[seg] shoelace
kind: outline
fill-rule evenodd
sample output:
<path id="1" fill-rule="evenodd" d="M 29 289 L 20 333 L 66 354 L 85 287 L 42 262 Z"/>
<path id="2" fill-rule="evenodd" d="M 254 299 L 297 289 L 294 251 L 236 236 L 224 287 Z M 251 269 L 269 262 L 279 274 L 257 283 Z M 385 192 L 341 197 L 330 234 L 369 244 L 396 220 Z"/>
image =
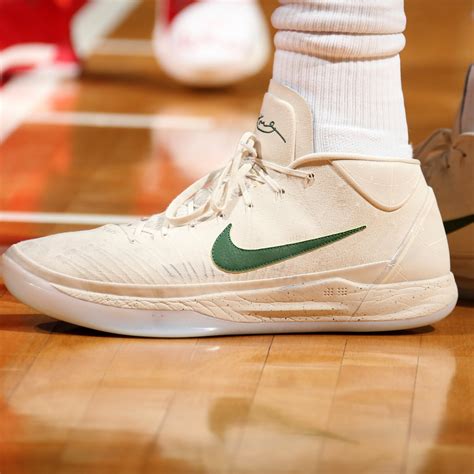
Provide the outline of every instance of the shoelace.
<path id="1" fill-rule="evenodd" d="M 414 149 L 414 156 L 418 158 L 421 161 L 428 181 L 432 171 L 435 165 L 440 159 L 444 160 L 445 165 L 448 169 L 450 165 L 449 160 L 450 152 L 453 151 L 460 153 L 462 157 L 466 156 L 465 152 L 461 149 L 457 147 L 457 143 L 453 143 L 452 138 L 452 133 L 450 129 L 438 129 Z"/>
<path id="2" fill-rule="evenodd" d="M 314 174 L 282 166 L 259 158 L 256 148 L 257 138 L 253 133 L 249 132 L 243 135 L 232 159 L 222 168 L 197 181 L 175 198 L 165 211 L 164 220 L 160 228 L 163 235 L 167 233 L 170 227 L 190 224 L 194 226 L 199 219 L 223 216 L 232 197 L 237 193 L 242 197 L 246 206 L 253 207 L 249 189 L 250 181 L 268 185 L 276 194 L 283 195 L 286 191 L 268 174 L 267 169 L 286 175 L 304 179 L 308 183 L 314 179 Z M 151 232 L 163 218 L 163 214 L 157 214 L 142 220 L 136 226 L 131 240 L 136 240 L 142 232 Z M 206 193 L 203 200 L 203 191 Z"/>

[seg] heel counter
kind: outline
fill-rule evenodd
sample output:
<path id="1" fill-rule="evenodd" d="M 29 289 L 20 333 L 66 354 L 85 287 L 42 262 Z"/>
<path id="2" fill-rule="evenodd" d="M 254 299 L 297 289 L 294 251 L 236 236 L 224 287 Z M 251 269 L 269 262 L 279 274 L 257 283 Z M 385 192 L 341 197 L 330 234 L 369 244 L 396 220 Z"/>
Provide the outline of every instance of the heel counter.
<path id="1" fill-rule="evenodd" d="M 448 243 L 440 212 L 432 189 L 427 186 L 427 197 L 422 210 L 413 226 L 405 243 L 394 258 L 392 270 L 385 281 L 390 282 L 412 280 L 421 280 L 439 277 L 450 273 L 450 259 Z"/>

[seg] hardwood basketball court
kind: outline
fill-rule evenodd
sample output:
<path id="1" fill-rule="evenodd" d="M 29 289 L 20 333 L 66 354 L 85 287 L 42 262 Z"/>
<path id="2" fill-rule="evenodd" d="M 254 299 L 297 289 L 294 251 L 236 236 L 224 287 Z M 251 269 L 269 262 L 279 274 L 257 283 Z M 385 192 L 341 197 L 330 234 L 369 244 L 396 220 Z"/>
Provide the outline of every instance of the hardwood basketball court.
<path id="1" fill-rule="evenodd" d="M 444 473 L 467 474 L 474 472 L 474 303 L 461 300 L 452 315 L 435 326 L 389 334 L 327 334 L 230 337 L 177 340 L 150 340 L 113 336 L 58 322 L 21 305 L 1 286 L 0 291 L 0 473 L 281 473 Z M 87 57 L 83 74 L 78 78 L 53 79 L 31 74 L 7 84 L 2 91 L 2 140 L 0 147 L 0 248 L 20 240 L 160 212 L 180 190 L 229 158 L 242 131 L 251 130 L 271 73 L 271 63 L 261 75 L 229 89 L 214 91 L 186 89 L 165 78 L 156 65 L 149 40 L 153 25 L 154 1 L 147 0 L 137 3 Z M 465 70 L 473 58 L 472 2 L 465 0 L 442 1 L 410 0 L 406 6 L 408 18 L 407 45 L 402 57 L 405 96 L 412 143 L 417 143 L 435 128 L 450 127 L 460 98 Z M 264 0 L 268 17 L 277 2 Z"/>

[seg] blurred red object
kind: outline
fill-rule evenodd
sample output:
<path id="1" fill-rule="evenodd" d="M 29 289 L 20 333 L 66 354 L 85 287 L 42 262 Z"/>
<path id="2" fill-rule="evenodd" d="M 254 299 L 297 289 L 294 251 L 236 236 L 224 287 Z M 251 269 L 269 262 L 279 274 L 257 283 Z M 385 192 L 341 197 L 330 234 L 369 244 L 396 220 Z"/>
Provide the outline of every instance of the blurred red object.
<path id="1" fill-rule="evenodd" d="M 71 38 L 71 22 L 75 14 L 89 0 L 0 0 L 0 64 L 3 80 L 8 79 L 12 74 L 44 65 L 61 64 L 78 65 L 78 59 L 74 50 Z"/>
<path id="2" fill-rule="evenodd" d="M 160 0 L 159 7 L 161 2 L 161 14 L 163 17 L 164 23 L 171 23 L 175 16 L 182 10 L 189 5 L 199 0 Z M 157 10 L 160 11 L 160 9 Z"/>

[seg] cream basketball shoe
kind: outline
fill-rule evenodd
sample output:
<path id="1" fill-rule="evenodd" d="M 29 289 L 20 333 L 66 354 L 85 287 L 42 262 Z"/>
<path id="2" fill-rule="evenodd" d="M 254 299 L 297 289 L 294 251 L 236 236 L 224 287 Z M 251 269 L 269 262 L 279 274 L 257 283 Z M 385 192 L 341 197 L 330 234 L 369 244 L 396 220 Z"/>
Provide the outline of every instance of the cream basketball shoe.
<path id="1" fill-rule="evenodd" d="M 4 257 L 4 275 L 7 288 L 22 301 L 51 316 L 91 328 L 128 335 L 177 337 L 239 334 L 329 331 L 380 331 L 406 329 L 431 324 L 447 316 L 456 304 L 457 290 L 450 268 L 447 240 L 433 191 L 426 185 L 418 160 L 313 153 L 312 116 L 304 100 L 295 92 L 272 81 L 258 119 L 256 132 L 244 135 L 232 160 L 223 168 L 203 178 L 176 197 L 164 214 L 127 225 L 110 225 L 90 231 L 69 233 L 23 242 L 10 248 Z"/>
<path id="2" fill-rule="evenodd" d="M 438 200 L 448 238 L 451 255 L 451 265 L 459 287 L 460 295 L 464 297 L 474 298 L 474 67 L 471 66 L 466 78 L 464 93 L 459 112 L 452 130 L 448 129 L 440 129 L 435 132 L 415 149 L 415 155 L 422 163 L 422 168 L 429 184 L 433 189 Z"/>

